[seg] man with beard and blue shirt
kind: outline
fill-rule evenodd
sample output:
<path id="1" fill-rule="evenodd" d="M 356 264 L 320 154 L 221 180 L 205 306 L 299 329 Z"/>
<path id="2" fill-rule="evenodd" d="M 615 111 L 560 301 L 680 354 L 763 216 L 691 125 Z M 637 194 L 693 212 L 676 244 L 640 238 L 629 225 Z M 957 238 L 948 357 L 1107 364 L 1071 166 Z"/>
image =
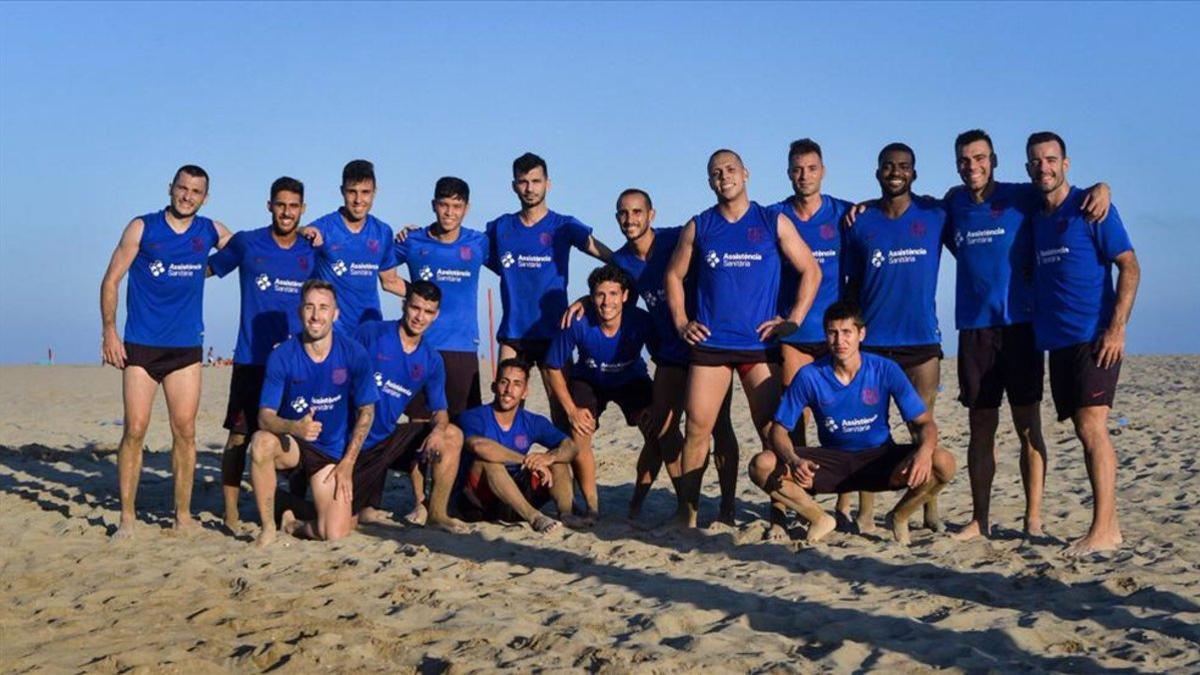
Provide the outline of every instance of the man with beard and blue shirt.
<path id="1" fill-rule="evenodd" d="M 415 510 L 405 518 L 409 523 L 431 526 L 458 534 L 467 530 L 461 522 L 449 516 L 448 507 L 451 490 L 457 477 L 462 440 L 461 432 L 450 421 L 446 396 L 446 371 L 442 358 L 425 337 L 429 328 L 437 324 L 442 296 L 438 287 L 428 280 L 409 281 L 401 321 L 367 322 L 359 327 L 355 337 L 366 349 L 379 395 L 374 421 L 361 454 L 362 462 L 369 465 L 355 489 L 367 492 L 367 504 L 358 513 L 360 523 L 378 519 L 372 513 L 381 503 L 388 467 L 422 476 L 414 467 L 427 466 L 432 472 L 433 488 L 426 507 L 423 480 L 414 486 Z M 413 419 L 411 402 L 417 394 L 423 394 L 429 411 L 421 419 Z M 409 422 L 399 421 L 408 412 Z"/>
<path id="2" fill-rule="evenodd" d="M 1093 519 L 1087 535 L 1072 543 L 1066 553 L 1075 556 L 1116 549 L 1123 542 L 1116 511 L 1116 455 L 1106 424 L 1114 399 L 1125 347 L 1125 331 L 1134 305 L 1141 267 L 1116 207 L 1110 207 L 1104 221 L 1089 224 L 1080 208 L 1087 194 L 1066 182 L 1070 163 L 1062 138 L 1051 132 L 1032 133 L 1026 145 L 1027 171 L 1035 188 L 1042 194 L 1042 208 L 1035 214 L 1032 225 L 1036 266 L 1034 329 L 1039 349 L 1048 350 L 1051 390 L 1059 421 L 1070 419 L 1082 444 L 1093 495 Z M 1111 268 L 1119 270 L 1115 286 Z"/>
<path id="3" fill-rule="evenodd" d="M 963 185 L 949 190 L 944 200 L 950 221 L 945 244 L 957 259 L 955 320 L 959 333 L 957 368 L 961 402 L 968 408 L 970 435 L 967 454 L 973 506 L 972 520 L 954 536 L 961 541 L 990 535 L 990 494 L 996 466 L 995 441 L 1002 398 L 1007 395 L 1013 423 L 1021 445 L 1020 468 L 1025 494 L 1024 534 L 1033 537 L 1043 536 L 1041 509 L 1046 467 L 1046 448 L 1041 429 L 1040 407 L 1043 391 L 1044 358 L 1034 339 L 1033 245 L 1030 218 L 1040 207 L 1040 195 L 1032 185 L 996 182 L 993 175 L 998 162 L 989 135 L 977 129 L 961 133 L 955 140 L 956 166 Z M 1103 182 L 1090 189 L 1082 207 L 1090 222 L 1100 222 L 1108 215 L 1109 189 Z"/>
<path id="4" fill-rule="evenodd" d="M 687 396 L 687 419 L 680 485 L 686 495 L 679 521 L 683 527 L 696 527 L 702 477 L 715 421 L 735 370 L 741 379 L 756 430 L 766 448 L 770 415 L 780 393 L 777 337 L 790 333 L 806 316 L 820 283 L 821 271 L 810 250 L 789 219 L 750 201 L 745 190 L 749 174 L 738 154 L 725 148 L 712 153 L 707 164 L 708 181 L 718 204 L 691 219 L 682 231 L 665 277 L 668 304 L 678 333 L 691 347 Z M 777 314 L 779 272 L 784 258 L 794 266 L 801 277 L 794 303 L 786 319 Z M 684 282 L 691 269 L 696 275 L 696 315 L 689 317 Z"/>
<path id="5" fill-rule="evenodd" d="M 655 339 L 650 315 L 635 306 L 625 307 L 629 299 L 630 279 L 619 267 L 609 264 L 592 271 L 589 277 L 590 307 L 561 331 L 551 346 L 545 362 L 551 386 L 551 393 L 565 412 L 567 423 L 559 426 L 564 431 L 569 431 L 577 450 L 572 466 L 586 504 L 586 512 L 580 524 L 590 527 L 600 516 L 592 440 L 602 414 L 609 402 L 616 403 L 624 415 L 627 425 L 639 427 L 648 445 L 655 436 L 644 423 L 644 417 L 653 400 L 653 385 L 640 352 Z"/>
<path id="6" fill-rule="evenodd" d="M 379 287 L 402 298 L 405 293 L 405 285 L 396 272 L 392 228 L 369 213 L 376 195 L 376 178 L 373 163 L 360 159 L 347 163 L 343 170 L 341 189 L 344 205 L 336 211 L 323 216 L 304 228 L 300 234 L 311 239 L 316 251 L 316 266 L 315 277 L 330 282 L 338 292 L 340 312 L 337 328 L 350 336 L 362 322 L 382 319 Z"/>
<path id="7" fill-rule="evenodd" d="M 812 496 L 862 491 L 907 490 L 888 516 L 895 540 L 902 545 L 910 544 L 907 522 L 914 511 L 937 494 L 951 479 L 956 468 L 953 456 L 938 445 L 938 430 L 932 414 L 898 365 L 887 358 L 860 351 L 860 345 L 869 331 L 858 308 L 848 301 L 838 301 L 825 310 L 824 323 L 830 354 L 801 369 L 781 400 L 770 431 L 771 448 L 756 455 L 750 463 L 750 479 L 776 502 L 786 505 L 808 522 L 806 541 L 814 544 L 836 528 L 836 520 L 822 510 Z M 817 425 L 820 447 L 794 447 L 791 432 L 805 408 L 811 408 Z M 913 444 L 896 444 L 890 435 L 889 400 L 894 400 L 903 418 L 917 436 Z"/>
<path id="8" fill-rule="evenodd" d="M 240 523 L 238 500 L 248 439 L 257 429 L 257 419 L 267 358 L 274 347 L 302 331 L 299 317 L 300 289 L 312 273 L 314 256 L 310 243 L 297 235 L 297 228 L 305 209 L 303 183 L 291 177 L 281 177 L 272 183 L 267 207 L 272 216 L 272 224 L 264 228 L 236 233 L 225 247 L 208 259 L 209 272 L 221 278 L 237 268 L 239 275 L 241 309 L 237 341 L 234 351 L 230 390 L 224 426 L 229 432 L 222 459 L 222 478 L 225 513 L 224 522 L 229 529 L 236 530 Z"/>
<path id="9" fill-rule="evenodd" d="M 283 512 L 281 526 L 284 531 L 303 538 L 329 541 L 345 537 L 355 528 L 354 514 L 366 503 L 367 490 L 355 490 L 354 482 L 361 481 L 365 466 L 357 466 L 359 453 L 371 429 L 378 395 L 368 355 L 358 342 L 333 330 L 338 313 L 335 289 L 328 281 L 310 278 L 301 289 L 300 315 L 304 331 L 275 348 L 268 357 L 258 417 L 259 429 L 251 438 L 249 449 L 252 460 L 252 483 L 263 529 L 255 543 L 264 548 L 276 539 L 275 498 L 278 471 L 298 470 L 306 478 L 314 496 L 316 519 L 311 522 L 297 521 L 290 507 Z"/>
<path id="10" fill-rule="evenodd" d="M 189 531 L 199 527 L 189 513 L 196 460 L 195 423 L 200 399 L 203 338 L 203 293 L 208 252 L 225 244 L 231 235 L 222 224 L 197 214 L 209 194 L 209 176 L 200 166 L 186 165 L 178 169 L 169 187 L 170 204 L 162 210 L 135 218 L 125 227 L 101 283 L 102 361 L 122 370 L 124 417 L 118 456 L 118 477 L 121 509 L 120 522 L 113 538 L 120 540 L 133 537 L 136 520 L 135 505 L 145 437 L 154 399 L 160 384 L 164 391 L 172 436 L 172 460 L 174 476 L 175 530 Z M 127 292 L 127 313 L 123 340 L 116 330 L 116 318 L 120 282 L 128 271 L 130 275 Z"/>

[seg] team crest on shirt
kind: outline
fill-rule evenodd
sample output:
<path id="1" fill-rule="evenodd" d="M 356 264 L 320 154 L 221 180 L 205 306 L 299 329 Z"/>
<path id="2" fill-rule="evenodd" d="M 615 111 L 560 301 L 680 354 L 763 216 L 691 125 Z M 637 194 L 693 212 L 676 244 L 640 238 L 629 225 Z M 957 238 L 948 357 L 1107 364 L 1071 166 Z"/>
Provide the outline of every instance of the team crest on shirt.
<path id="1" fill-rule="evenodd" d="M 207 247 L 206 247 L 204 239 L 202 237 L 196 236 L 191 239 L 191 246 L 194 252 L 201 252 L 205 251 Z"/>
<path id="2" fill-rule="evenodd" d="M 380 244 L 377 239 L 368 239 L 366 243 L 368 250 L 373 253 L 377 253 L 379 250 Z"/>
<path id="3" fill-rule="evenodd" d="M 333 272 L 338 276 L 343 276 L 346 272 L 348 268 L 344 261 L 339 259 L 333 263 L 331 267 Z"/>
<path id="4" fill-rule="evenodd" d="M 824 425 L 829 433 L 835 433 L 838 429 L 838 425 L 836 421 L 831 417 L 826 417 L 824 421 Z"/>
<path id="5" fill-rule="evenodd" d="M 259 275 L 255 280 L 255 284 L 259 289 L 261 291 L 266 291 L 271 285 L 271 281 L 269 276 L 265 273 Z"/>
<path id="6" fill-rule="evenodd" d="M 819 236 L 824 240 L 833 240 L 837 235 L 837 230 L 833 224 L 829 223 L 825 223 L 820 226 L 819 231 Z"/>
<path id="7" fill-rule="evenodd" d="M 873 267 L 879 268 L 884 264 L 885 258 L 881 250 L 875 249 L 872 254 L 870 262 Z"/>
<path id="8" fill-rule="evenodd" d="M 997 219 L 1002 216 L 1008 205 L 1002 201 L 995 201 L 991 203 L 990 214 L 993 219 Z"/>
<path id="9" fill-rule="evenodd" d="M 472 260 L 473 256 L 473 252 L 470 246 L 463 245 L 459 247 L 459 256 L 460 260 L 464 261 L 468 261 Z"/>
<path id="10" fill-rule="evenodd" d="M 428 281 L 432 279 L 434 275 L 432 269 L 427 265 L 419 269 L 418 275 L 421 280 Z"/>
<path id="11" fill-rule="evenodd" d="M 290 404 L 291 408 L 298 414 L 302 413 L 308 408 L 308 401 L 302 396 L 298 396 Z"/>
<path id="12" fill-rule="evenodd" d="M 867 405 L 876 405 L 879 401 L 879 393 L 874 387 L 864 387 L 861 396 L 862 402 Z"/>
<path id="13" fill-rule="evenodd" d="M 345 384 L 348 379 L 348 373 L 346 368 L 333 368 L 331 375 L 332 384 L 339 385 Z"/>
<path id="14" fill-rule="evenodd" d="M 412 380 L 419 381 L 423 379 L 425 374 L 425 369 L 423 365 L 419 363 L 415 363 L 410 366 L 410 376 Z"/>
<path id="15" fill-rule="evenodd" d="M 157 277 L 161 275 L 165 272 L 165 267 L 164 263 L 160 260 L 156 260 L 149 264 L 149 270 L 153 277 Z"/>
<path id="16" fill-rule="evenodd" d="M 755 243 L 760 243 L 765 237 L 765 232 L 764 228 L 753 226 L 747 228 L 746 233 L 748 241 Z"/>
<path id="17" fill-rule="evenodd" d="M 302 271 L 307 272 L 309 268 L 309 261 L 308 257 L 304 256 L 299 256 L 297 259 L 298 268 Z"/>
<path id="18" fill-rule="evenodd" d="M 923 220 L 915 220 L 910 227 L 911 234 L 915 237 L 922 237 L 926 234 L 927 228 Z"/>
<path id="19" fill-rule="evenodd" d="M 517 450 L 524 450 L 528 448 L 530 444 L 528 437 L 524 434 L 517 434 L 514 438 L 514 445 Z"/>
<path id="20" fill-rule="evenodd" d="M 551 233 L 547 232 L 543 232 L 539 234 L 539 243 L 543 246 L 551 246 L 553 239 Z"/>
<path id="21" fill-rule="evenodd" d="M 1066 232 L 1069 226 L 1069 220 L 1065 217 L 1060 217 L 1056 222 L 1057 229 L 1060 234 Z"/>

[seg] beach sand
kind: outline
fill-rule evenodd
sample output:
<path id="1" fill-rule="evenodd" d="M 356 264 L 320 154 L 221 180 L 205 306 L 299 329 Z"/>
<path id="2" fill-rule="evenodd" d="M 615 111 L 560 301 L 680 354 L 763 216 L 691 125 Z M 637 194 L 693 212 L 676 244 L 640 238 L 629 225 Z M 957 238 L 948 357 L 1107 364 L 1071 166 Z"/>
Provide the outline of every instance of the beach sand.
<path id="1" fill-rule="evenodd" d="M 961 544 L 913 525 L 913 547 L 902 550 L 884 537 L 835 533 L 819 546 L 761 543 L 766 501 L 745 476 L 744 462 L 759 449 L 739 392 L 734 418 L 742 444 L 737 527 L 688 534 L 651 526 L 670 517 L 675 501 L 664 473 L 635 528 L 624 521 L 639 439 L 610 408 L 596 443 L 604 520 L 592 531 L 540 536 L 526 527 L 483 524 L 460 536 L 397 526 L 370 526 L 333 545 L 282 538 L 266 552 L 249 545 L 258 526 L 246 524 L 236 538 L 222 531 L 219 469 L 229 368 L 206 368 L 198 432 L 199 460 L 193 505 L 205 528 L 190 538 L 171 536 L 170 434 L 161 397 L 155 408 L 138 501 L 141 524 L 134 544 L 109 542 L 118 514 L 115 450 L 122 429 L 118 371 L 93 367 L 5 367 L 0 372 L 0 670 L 7 672 L 169 672 L 284 671 L 461 672 L 499 668 L 606 671 L 757 671 L 1096 670 L 1200 671 L 1200 480 L 1200 357 L 1134 357 L 1126 364 L 1111 421 L 1119 458 L 1118 490 L 1125 548 L 1079 561 L 1058 555 L 1066 540 L 1084 534 L 1090 519 L 1090 492 L 1081 453 L 1069 424 L 1055 422 L 1048 400 L 1042 411 L 1050 459 L 1044 514 L 1050 541 L 1030 544 L 1019 537 L 1023 504 L 1015 436 L 1003 415 L 993 505 L 994 538 Z M 966 413 L 957 403 L 953 361 L 944 362 L 938 416 L 943 443 L 959 459 L 959 473 L 940 498 L 944 521 L 963 524 L 971 512 L 965 459 Z M 412 501 L 406 481 L 392 475 L 384 505 L 404 514 Z M 716 478 L 709 473 L 701 524 L 716 517 Z M 242 519 L 257 520 L 250 493 L 242 493 Z M 890 509 L 894 496 L 879 496 L 878 516 Z M 538 391 L 528 406 L 545 412 L 545 396 Z"/>

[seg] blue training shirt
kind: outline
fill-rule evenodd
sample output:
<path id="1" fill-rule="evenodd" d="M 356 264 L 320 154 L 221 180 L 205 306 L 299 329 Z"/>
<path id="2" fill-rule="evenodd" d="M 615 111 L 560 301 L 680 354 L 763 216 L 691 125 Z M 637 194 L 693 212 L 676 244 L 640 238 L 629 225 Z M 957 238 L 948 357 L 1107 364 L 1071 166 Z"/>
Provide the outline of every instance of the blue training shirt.
<path id="1" fill-rule="evenodd" d="M 335 288 L 340 315 L 336 327 L 350 336 L 361 322 L 382 319 L 378 273 L 394 268 L 397 264 L 394 256 L 393 231 L 386 223 L 368 214 L 361 232 L 355 233 L 350 231 L 338 210 L 316 220 L 310 225 L 321 232 L 324 244 L 316 249 L 316 277 L 330 282 Z"/>
<path id="2" fill-rule="evenodd" d="M 459 416 L 458 423 L 465 438 L 476 436 L 489 439 L 510 450 L 526 456 L 535 444 L 550 449 L 556 448 L 569 438 L 554 426 L 550 420 L 543 416 L 533 413 L 522 407 L 517 409 L 513 422 L 509 429 L 503 429 L 497 421 L 493 406 L 488 404 L 466 410 Z M 520 473 L 521 469 L 520 465 L 506 465 L 506 469 L 514 476 Z"/>
<path id="3" fill-rule="evenodd" d="M 852 204 L 846 201 L 821 194 L 821 206 L 808 221 L 801 220 L 792 205 L 791 198 L 787 198 L 770 207 L 772 211 L 784 214 L 793 223 L 798 233 L 811 250 L 822 271 L 822 278 L 812 305 L 797 331 L 783 338 L 783 342 L 794 344 L 825 342 L 823 319 L 826 309 L 840 298 L 843 291 L 842 267 L 841 263 L 844 233 L 841 223 L 843 217 Z M 795 304 L 800 278 L 799 274 L 789 261 L 783 258 L 781 268 L 778 314 L 787 318 Z"/>
<path id="4" fill-rule="evenodd" d="M 334 332 L 331 351 L 321 363 L 315 363 L 305 350 L 302 336 L 296 336 L 279 345 L 268 358 L 259 408 L 275 409 L 282 419 L 297 420 L 305 416 L 311 407 L 314 411 L 314 419 L 322 423 L 322 430 L 313 445 L 328 457 L 336 461 L 342 458 L 356 419 L 358 407 L 376 403 L 378 396 L 366 351 L 352 338 Z"/>
<path id="5" fill-rule="evenodd" d="M 868 346 L 891 347 L 940 344 L 941 338 L 936 312 L 936 290 L 941 248 L 946 224 L 946 213 L 940 201 L 914 197 L 908 209 L 895 220 L 889 219 L 878 207 L 872 206 L 859 215 L 846 235 L 846 274 L 858 281 L 859 301 L 867 326 L 867 334 L 863 344 Z"/>
<path id="6" fill-rule="evenodd" d="M 654 228 L 654 239 L 646 259 L 639 258 L 629 242 L 613 253 L 612 262 L 628 274 L 634 280 L 634 289 L 643 302 L 652 322 L 655 339 L 648 342 L 649 351 L 653 358 L 662 363 L 680 366 L 686 365 L 690 359 L 690 347 L 677 333 L 666 298 L 664 278 L 675 248 L 683 228 L 679 227 Z M 688 316 L 695 316 L 695 273 L 685 278 L 686 308 Z"/>
<path id="7" fill-rule="evenodd" d="M 233 359 L 236 364 L 263 366 L 273 348 L 293 335 L 300 335 L 302 328 L 299 313 L 301 288 L 312 272 L 314 264 L 314 251 L 307 239 L 298 236 L 289 248 L 281 248 L 272 235 L 272 226 L 235 233 L 223 249 L 208 258 L 208 266 L 216 276 L 223 277 L 238 268 L 240 292 L 240 322 Z"/>
<path id="8" fill-rule="evenodd" d="M 610 337 L 604 334 L 594 309 L 590 308 L 580 317 L 574 320 L 568 328 L 561 330 L 551 345 L 546 358 L 546 367 L 568 371 L 570 377 L 585 381 L 600 389 L 613 389 L 648 376 L 646 364 L 641 355 L 642 350 L 655 336 L 650 316 L 641 308 L 626 306 L 621 317 L 621 323 L 615 335 Z M 572 355 L 577 351 L 579 356 L 572 361 Z"/>
<path id="9" fill-rule="evenodd" d="M 194 347 L 203 345 L 203 295 L 208 252 L 218 244 L 219 236 L 212 220 L 196 214 L 185 233 L 176 233 L 168 223 L 165 210 L 141 216 L 143 230 L 137 254 L 130 268 L 126 298 L 127 312 L 123 339 L 130 343 L 158 347 Z"/>
<path id="10" fill-rule="evenodd" d="M 593 230 L 573 217 L 549 211 L 543 218 L 531 226 L 524 226 L 517 213 L 507 214 L 487 223 L 486 229 L 489 245 L 488 267 L 500 276 L 502 315 L 497 337 L 501 339 L 535 339 L 550 340 L 556 335 L 561 317 L 568 305 L 567 288 L 570 248 L 585 249 Z"/>
<path id="11" fill-rule="evenodd" d="M 365 350 L 371 365 L 374 384 L 378 390 L 378 401 L 372 427 L 364 444 L 364 449 L 374 447 L 391 435 L 412 398 L 420 391 L 424 390 L 430 412 L 443 411 L 448 409 L 445 393 L 446 374 L 442 357 L 423 337 L 411 353 L 405 353 L 399 334 L 400 320 L 366 322 L 358 328 L 355 337 Z"/>
<path id="12" fill-rule="evenodd" d="M 1033 250 L 1030 217 L 1038 207 L 1036 192 L 1030 184 L 995 183 L 992 194 L 977 205 L 966 188 L 958 188 L 952 191 L 945 204 L 950 222 L 945 243 L 957 260 L 955 319 L 958 330 L 1004 326 L 1030 322 L 1033 315 Z"/>
<path id="13" fill-rule="evenodd" d="M 700 346 L 712 349 L 731 350 L 761 350 L 769 346 L 758 338 L 757 327 L 776 315 L 781 258 L 778 248 L 777 214 L 751 201 L 749 208 L 739 221 L 730 224 L 715 206 L 694 217 L 695 229 L 694 249 L 695 259 L 691 265 L 697 277 L 696 320 L 708 328 L 711 334 Z"/>
<path id="14" fill-rule="evenodd" d="M 884 357 L 863 352 L 860 369 L 848 386 L 843 384 L 836 378 L 832 357 L 826 356 L 802 368 L 786 390 L 774 418 L 776 422 L 790 430 L 797 424 L 805 407 L 812 409 L 821 447 L 852 452 L 879 447 L 891 441 L 889 414 L 889 397 L 895 401 L 904 421 L 911 421 L 925 412 L 926 406 L 898 364 Z"/>
<path id="15" fill-rule="evenodd" d="M 1034 217 L 1033 226 L 1036 255 L 1035 288 L 1036 293 L 1035 334 L 1039 349 L 1051 350 L 1092 341 L 1098 338 L 1109 325 L 1116 299 L 1112 270 L 1114 261 L 1121 254 L 1134 248 L 1115 206 L 1111 206 L 1105 220 L 1098 224 L 1089 224 L 1080 208 L 1087 191 L 1072 187 L 1066 200 L 1052 213 L 1038 212 Z"/>
<path id="16" fill-rule="evenodd" d="M 438 286 L 442 293 L 438 318 L 427 330 L 422 339 L 438 350 L 477 353 L 479 344 L 478 313 L 478 295 L 479 273 L 488 253 L 487 238 L 483 233 L 460 227 L 457 240 L 446 244 L 431 236 L 427 227 L 410 233 L 405 241 L 395 243 L 395 259 L 398 264 L 407 264 L 410 279 L 429 281 Z"/>

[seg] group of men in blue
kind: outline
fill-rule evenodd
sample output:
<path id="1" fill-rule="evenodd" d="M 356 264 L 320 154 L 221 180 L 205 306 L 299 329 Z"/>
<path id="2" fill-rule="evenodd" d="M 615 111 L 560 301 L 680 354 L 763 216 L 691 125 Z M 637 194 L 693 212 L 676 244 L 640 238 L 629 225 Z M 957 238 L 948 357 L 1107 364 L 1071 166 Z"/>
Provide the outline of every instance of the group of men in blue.
<path id="1" fill-rule="evenodd" d="M 241 314 L 225 425 L 229 432 L 222 464 L 226 526 L 241 528 L 238 500 L 248 454 L 263 547 L 284 532 L 325 541 L 346 536 L 360 523 L 387 521 L 381 502 L 389 470 L 409 475 L 416 500 L 405 521 L 462 533 L 466 520 L 519 519 L 541 532 L 590 527 L 601 515 L 593 440 L 609 402 L 643 435 L 629 515 L 636 518 L 661 468 L 666 467 L 677 497 L 677 525 L 696 527 L 709 456 L 716 462 L 721 492 L 718 521 L 733 524 L 739 450 L 730 420 L 733 375 L 738 375 L 762 449 L 749 461 L 749 478 L 770 497 L 768 539 L 786 539 L 790 512 L 804 521 L 806 541 L 817 542 L 836 529 L 874 530 L 873 493 L 904 491 L 885 521 L 897 542 L 909 543 L 909 519 L 921 508 L 927 528 L 941 530 L 936 497 L 956 472 L 954 455 L 940 445 L 934 414 L 942 354 L 935 302 L 941 248 L 957 257 L 956 316 L 960 400 L 968 411 L 972 518 L 954 537 L 988 536 L 999 408 L 1006 394 L 1020 440 L 1026 535 L 1041 538 L 1046 452 L 1040 421 L 1045 352 L 1049 352 L 1051 392 L 1059 420 L 1071 419 L 1084 448 L 1094 495 L 1092 527 L 1067 549 L 1074 555 L 1113 549 L 1122 543 L 1115 505 L 1115 454 L 1105 423 L 1114 397 L 1139 275 L 1136 255 L 1104 183 L 1083 191 L 1068 184 L 1065 142 L 1051 131 L 1032 134 L 1026 143 L 1028 185 L 995 182 L 996 154 L 986 132 L 960 133 L 953 146 L 961 184 L 939 199 L 915 195 L 916 153 L 902 142 L 886 145 L 877 158 L 880 198 L 855 204 L 821 193 L 825 169 L 820 145 L 805 138 L 787 151 L 792 196 L 764 208 L 747 197 L 748 172 L 739 154 L 722 148 L 708 158 L 708 182 L 718 202 L 679 227 L 654 228 L 654 204 L 646 190 L 627 188 L 617 199 L 616 220 L 627 242 L 614 253 L 576 218 L 551 211 L 544 202 L 551 184 L 545 160 L 528 153 L 514 161 L 512 186 L 522 208 L 487 223 L 484 232 L 468 229 L 469 186 L 454 176 L 436 181 L 430 226 L 394 231 L 370 213 L 377 187 L 373 165 L 357 159 L 343 169 L 341 208 L 303 227 L 304 185 L 286 176 L 270 186 L 271 226 L 232 234 L 222 225 L 196 214 L 208 194 L 208 174 L 192 164 L 179 169 L 169 188 L 170 206 L 128 224 L 102 282 L 103 360 L 122 369 L 126 419 L 119 455 L 120 539 L 133 535 L 142 443 L 159 383 L 165 391 L 173 436 L 176 527 L 195 527 L 190 511 L 199 389 L 204 277 L 240 271 Z M 478 284 L 483 266 L 499 276 L 503 312 L 498 333 L 500 360 L 484 405 L 479 372 Z M 572 247 L 605 263 L 588 275 L 588 294 L 572 304 L 567 292 Z M 525 399 L 535 366 L 548 394 L 550 420 L 525 408 Z M 124 339 L 115 327 L 119 283 L 130 273 Z M 379 287 L 404 299 L 400 319 L 385 322 Z M 888 418 L 892 401 L 910 430 L 910 443 L 894 440 Z M 838 494 L 833 516 L 814 498 Z M 852 521 L 849 497 L 857 491 L 860 508 Z M 815 444 L 805 441 L 808 419 L 817 429 Z M 553 500 L 556 518 L 541 510 Z"/>

